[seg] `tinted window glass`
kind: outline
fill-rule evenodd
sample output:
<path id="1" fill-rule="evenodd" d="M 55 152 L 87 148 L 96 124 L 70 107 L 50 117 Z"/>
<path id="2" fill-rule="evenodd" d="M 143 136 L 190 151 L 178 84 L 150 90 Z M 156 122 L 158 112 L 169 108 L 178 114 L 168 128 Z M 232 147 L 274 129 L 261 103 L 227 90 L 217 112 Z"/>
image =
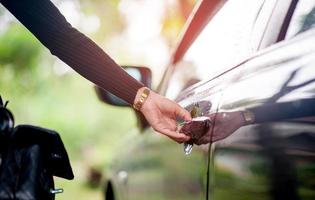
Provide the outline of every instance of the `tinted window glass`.
<path id="1" fill-rule="evenodd" d="M 298 3 L 289 26 L 286 36 L 286 39 L 295 36 L 295 35 L 315 27 L 315 1 L 313 0 L 300 0 Z"/>
<path id="2" fill-rule="evenodd" d="M 209 23 L 188 51 L 181 62 L 177 64 L 174 74 L 172 78 L 166 95 L 171 98 L 175 98 L 182 89 L 201 80 L 206 80 L 223 71 L 232 66 L 231 65 L 241 61 L 256 51 L 257 47 L 255 41 L 257 38 L 253 36 L 254 29 L 257 29 L 257 19 L 263 9 L 265 16 L 269 16 L 276 1 L 252 0 L 243 0 L 241 3 L 237 0 L 229 0 Z M 267 3 L 268 10 L 264 9 Z M 263 26 L 265 24 L 260 21 L 259 23 Z"/>

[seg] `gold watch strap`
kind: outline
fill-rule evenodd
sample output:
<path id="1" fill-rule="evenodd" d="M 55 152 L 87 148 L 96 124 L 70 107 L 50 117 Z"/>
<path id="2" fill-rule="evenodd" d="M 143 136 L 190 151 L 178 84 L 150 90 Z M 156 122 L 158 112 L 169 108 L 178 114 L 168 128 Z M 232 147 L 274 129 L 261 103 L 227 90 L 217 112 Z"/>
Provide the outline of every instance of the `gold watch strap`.
<path id="1" fill-rule="evenodd" d="M 148 88 L 144 88 L 144 89 L 141 94 L 138 100 L 133 104 L 133 108 L 137 110 L 140 110 L 145 101 L 148 97 L 150 93 L 150 89 Z"/>
<path id="2" fill-rule="evenodd" d="M 248 110 L 246 110 L 242 112 L 244 119 L 246 124 L 253 124 L 255 121 L 255 117 L 254 113 Z"/>

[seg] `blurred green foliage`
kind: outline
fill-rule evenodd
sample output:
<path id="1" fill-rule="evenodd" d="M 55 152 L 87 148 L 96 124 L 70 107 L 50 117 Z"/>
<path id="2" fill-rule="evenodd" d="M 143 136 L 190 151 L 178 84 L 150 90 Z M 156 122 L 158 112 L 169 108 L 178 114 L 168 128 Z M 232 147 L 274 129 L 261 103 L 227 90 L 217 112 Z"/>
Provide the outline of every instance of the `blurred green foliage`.
<path id="1" fill-rule="evenodd" d="M 19 24 L 13 23 L 0 37 L 0 93 L 5 100 L 9 100 L 9 109 L 14 113 L 16 124 L 31 124 L 55 130 L 60 133 L 67 149 L 73 166 L 76 179 L 71 182 L 58 179 L 57 183 L 65 188 L 66 194 L 60 195 L 58 199 L 72 199 L 73 193 L 77 190 L 82 199 L 87 196 L 94 200 L 97 195 L 101 197 L 100 190 L 95 191 L 88 189 L 84 183 L 86 179 L 86 171 L 90 167 L 95 167 L 102 171 L 105 170 L 113 156 L 115 147 L 131 127 L 135 127 L 135 118 L 132 110 L 127 108 L 117 108 L 103 104 L 97 98 L 92 84 L 74 72 L 72 72 L 60 76 L 55 73 L 53 67 L 55 59 L 26 29 Z"/>
<path id="2" fill-rule="evenodd" d="M 17 72 L 15 75 L 19 74 L 21 70 L 22 71 L 26 69 L 28 70 L 32 70 L 32 68 L 36 68 L 36 66 L 41 48 L 37 41 L 28 33 L 24 30 L 18 24 L 14 24 L 9 27 L 5 33 L 0 37 L 0 65 L 8 65 L 13 68 L 12 72 Z"/>
<path id="3" fill-rule="evenodd" d="M 121 142 L 128 140 L 131 129 L 136 129 L 136 119 L 132 110 L 128 108 L 118 108 L 101 103 L 97 98 L 93 88 L 93 84 L 83 78 L 71 70 L 66 73 L 57 73 L 55 67 L 57 59 L 25 28 L 16 20 L 7 16 L 8 12 L 1 5 L 0 10 L 0 20 L 5 19 L 1 22 L 10 21 L 0 28 L 0 94 L 4 100 L 9 100 L 9 108 L 14 114 L 16 124 L 30 124 L 55 130 L 60 133 L 70 157 L 75 176 L 74 182 L 56 178 L 56 187 L 61 187 L 65 189 L 64 194 L 57 195 L 57 199 L 102 199 L 102 188 L 94 189 L 86 186 L 88 171 L 91 167 L 105 171 L 114 158 L 117 149 L 121 148 Z M 98 44 L 103 46 L 116 34 L 124 30 L 126 25 L 118 9 L 120 0 L 103 1 L 99 0 L 90 1 L 82 0 L 72 0 L 79 6 L 79 10 L 84 16 L 95 15 L 100 19 L 100 27 L 96 32 L 87 34 Z M 179 18 L 178 11 L 165 18 L 165 24 L 162 31 L 163 35 L 174 39 L 183 23 Z M 151 165 L 160 161 L 152 159 L 146 165 Z M 58 5 L 63 0 L 53 0 Z M 175 21 L 168 21 L 173 17 Z M 67 69 L 66 65 L 62 66 Z"/>
<path id="4" fill-rule="evenodd" d="M 130 109 L 116 108 L 102 104 L 96 97 L 92 84 L 75 73 L 69 73 L 65 75 L 59 76 L 55 74 L 52 67 L 54 59 L 48 53 L 32 35 L 24 28 L 18 25 L 12 25 L 0 38 L 0 65 L 1 81 L 0 89 L 2 97 L 11 101 L 9 107 L 14 113 L 17 123 L 29 123 L 54 129 L 60 132 L 66 142 L 70 142 L 69 150 L 77 153 L 82 145 L 97 141 L 105 135 L 109 135 L 114 131 L 123 132 L 124 128 L 134 125 L 133 115 Z M 117 118 L 121 119 L 119 126 L 114 126 Z M 117 139 L 117 135 L 106 140 Z"/>
<path id="5" fill-rule="evenodd" d="M 100 26 L 97 32 L 93 34 L 93 38 L 97 43 L 102 42 L 104 42 L 104 40 L 108 40 L 116 34 L 124 30 L 125 26 L 123 19 L 118 10 L 118 5 L 119 7 L 120 0 L 106 0 L 108 1 L 98 0 L 89 1 L 83 0 L 78 0 L 81 6 L 80 5 L 81 9 L 82 12 L 87 14 L 88 15 L 95 15 L 99 17 L 100 22 Z M 115 20 L 110 20 L 113 19 Z"/>

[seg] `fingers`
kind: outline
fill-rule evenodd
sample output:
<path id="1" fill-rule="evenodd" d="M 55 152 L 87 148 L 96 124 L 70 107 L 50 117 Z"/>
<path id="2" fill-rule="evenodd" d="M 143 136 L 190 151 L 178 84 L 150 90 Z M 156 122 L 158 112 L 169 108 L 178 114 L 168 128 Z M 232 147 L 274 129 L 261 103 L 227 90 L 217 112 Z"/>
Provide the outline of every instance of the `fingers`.
<path id="1" fill-rule="evenodd" d="M 176 116 L 177 116 L 187 121 L 191 119 L 190 113 L 181 107 L 176 103 L 153 92 L 149 99 L 146 100 L 147 104 L 144 104 L 141 111 L 144 115 L 154 130 L 170 138 L 179 143 L 187 141 L 191 138 L 184 134 L 176 132 L 177 126 Z"/>
<path id="2" fill-rule="evenodd" d="M 181 105 L 176 104 L 175 113 L 176 115 L 180 117 L 186 121 L 188 121 L 192 119 L 191 114 L 190 116 L 190 112 L 189 112 L 180 106 Z"/>
<path id="3" fill-rule="evenodd" d="M 176 117 L 177 116 L 181 118 L 186 121 L 191 120 L 191 117 L 190 112 L 189 112 L 180 106 L 180 105 L 173 101 L 164 97 L 157 96 L 161 98 L 161 100 L 156 101 L 159 106 L 158 106 L 160 110 L 165 111 L 162 113 L 167 113 L 173 115 L 172 117 Z M 156 98 L 155 96 L 154 99 Z M 168 117 L 170 117 L 169 115 Z"/>
<path id="4" fill-rule="evenodd" d="M 179 143 L 185 142 L 191 139 L 190 138 L 190 137 L 184 134 L 169 130 L 170 129 L 154 129 L 157 131 L 166 136 Z"/>

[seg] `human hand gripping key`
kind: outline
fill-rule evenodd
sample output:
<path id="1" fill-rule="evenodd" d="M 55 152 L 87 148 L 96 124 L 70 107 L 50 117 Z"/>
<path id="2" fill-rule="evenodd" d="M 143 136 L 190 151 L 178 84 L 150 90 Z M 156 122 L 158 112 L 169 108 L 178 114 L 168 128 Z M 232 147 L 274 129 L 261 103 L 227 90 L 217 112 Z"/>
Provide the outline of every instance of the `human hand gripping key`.
<path id="1" fill-rule="evenodd" d="M 199 117 L 192 119 L 189 112 L 176 103 L 160 95 L 159 95 L 145 87 L 139 89 L 134 101 L 134 108 L 142 113 L 154 130 L 170 138 L 179 143 L 187 142 L 184 144 L 195 144 L 199 145 L 213 142 L 224 139 L 233 133 L 242 126 L 250 124 L 254 122 L 254 115 L 248 111 L 225 112 L 215 113 L 205 116 Z M 177 120 L 175 120 L 179 117 L 185 121 L 179 127 Z M 186 154 L 189 154 L 191 148 L 186 151 L 185 149 Z"/>
<path id="2" fill-rule="evenodd" d="M 190 140 L 190 136 L 177 132 L 177 119 L 178 117 L 186 121 L 190 121 L 191 117 L 189 112 L 176 103 L 152 91 L 145 87 L 139 89 L 135 98 L 133 107 L 141 112 L 145 117 L 148 122 L 152 127 L 156 131 L 170 138 L 179 143 L 185 142 Z"/>

